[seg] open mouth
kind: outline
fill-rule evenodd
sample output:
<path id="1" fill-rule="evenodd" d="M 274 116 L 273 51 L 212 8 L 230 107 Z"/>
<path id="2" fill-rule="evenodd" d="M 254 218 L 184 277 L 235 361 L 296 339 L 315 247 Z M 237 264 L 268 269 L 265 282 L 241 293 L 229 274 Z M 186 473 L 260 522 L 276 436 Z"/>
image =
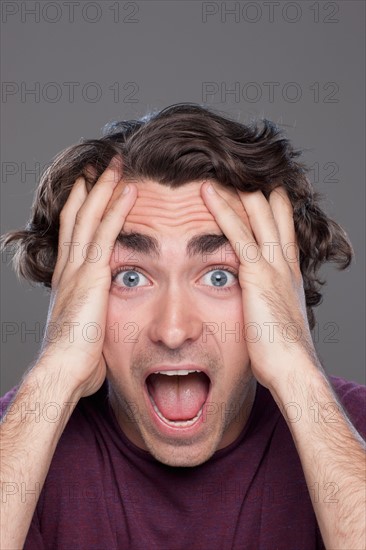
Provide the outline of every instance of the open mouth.
<path id="1" fill-rule="evenodd" d="M 188 427 L 197 422 L 202 415 L 203 408 L 208 396 L 210 385 L 210 379 L 204 372 L 197 370 L 167 370 L 157 371 L 149 375 L 146 380 L 146 384 L 149 397 L 155 412 L 163 422 L 173 427 Z"/>

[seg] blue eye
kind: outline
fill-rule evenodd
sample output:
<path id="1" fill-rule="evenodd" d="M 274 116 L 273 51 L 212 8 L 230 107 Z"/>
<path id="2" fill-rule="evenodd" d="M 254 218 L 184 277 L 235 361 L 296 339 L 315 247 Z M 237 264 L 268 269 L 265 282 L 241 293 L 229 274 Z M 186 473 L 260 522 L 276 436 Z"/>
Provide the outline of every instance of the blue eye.
<path id="1" fill-rule="evenodd" d="M 201 277 L 207 279 L 203 284 L 209 287 L 212 285 L 213 290 L 220 291 L 225 290 L 230 291 L 233 284 L 238 278 L 238 276 L 235 271 L 225 266 L 214 266 Z M 137 269 L 132 266 L 128 269 L 122 267 L 112 275 L 112 280 L 115 284 L 120 292 L 132 291 L 141 286 L 151 286 L 144 284 L 138 285 L 142 278 L 148 280 L 146 276 L 144 275 Z M 230 276 L 232 280 L 230 285 L 227 284 L 230 283 Z"/>
<path id="2" fill-rule="evenodd" d="M 230 270 L 225 268 L 226 269 L 220 268 L 216 268 L 209 271 L 203 276 L 204 280 L 204 284 L 211 285 L 211 283 L 214 287 L 219 288 L 230 286 L 237 280 L 237 275 Z"/>
<path id="3" fill-rule="evenodd" d="M 122 288 L 131 289 L 138 286 L 145 286 L 140 284 L 141 280 L 142 279 L 148 280 L 143 274 L 133 269 L 126 270 L 126 269 L 120 271 L 113 276 L 113 282 Z"/>

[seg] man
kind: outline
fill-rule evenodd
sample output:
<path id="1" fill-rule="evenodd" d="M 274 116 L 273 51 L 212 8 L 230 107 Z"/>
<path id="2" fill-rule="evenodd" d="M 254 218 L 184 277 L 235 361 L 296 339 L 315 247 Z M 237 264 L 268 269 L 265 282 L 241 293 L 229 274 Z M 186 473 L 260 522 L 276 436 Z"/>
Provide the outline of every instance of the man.
<path id="1" fill-rule="evenodd" d="M 365 548 L 365 451 L 363 418 L 366 388 L 345 380 L 326 376 L 315 351 L 309 330 L 315 325 L 312 307 L 321 301 L 316 273 L 321 263 L 330 259 L 345 267 L 351 262 L 352 248 L 343 230 L 321 210 L 301 164 L 293 160 L 299 155 L 276 127 L 265 120 L 263 127 L 247 127 L 197 105 L 180 104 L 140 120 L 108 125 L 105 137 L 75 145 L 59 155 L 41 180 L 27 229 L 3 237 L 4 247 L 16 242 L 15 268 L 23 276 L 52 288 L 50 306 L 43 345 L 38 358 L 19 385 L 2 400 L 7 412 L 2 423 L 2 548 L 139 548 L 180 549 Z"/>

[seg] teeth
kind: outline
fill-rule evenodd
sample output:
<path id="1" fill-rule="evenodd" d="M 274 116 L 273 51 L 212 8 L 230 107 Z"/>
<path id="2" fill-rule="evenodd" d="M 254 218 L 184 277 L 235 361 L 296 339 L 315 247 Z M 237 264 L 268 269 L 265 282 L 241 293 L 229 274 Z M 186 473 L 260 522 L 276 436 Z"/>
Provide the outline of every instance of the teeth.
<path id="1" fill-rule="evenodd" d="M 200 409 L 195 417 L 189 420 L 185 421 L 175 421 L 169 420 L 162 415 L 162 414 L 155 403 L 151 395 L 149 395 L 150 398 L 154 409 L 157 414 L 163 421 L 171 426 L 176 427 L 187 427 L 193 424 L 199 419 L 202 414 L 204 405 L 202 405 L 201 409 Z"/>
<path id="2" fill-rule="evenodd" d="M 198 370 L 172 370 L 170 371 L 157 371 L 153 373 L 156 374 L 161 374 L 169 376 L 174 376 L 178 375 L 180 376 L 187 375 L 191 373 L 198 372 L 202 372 Z"/>

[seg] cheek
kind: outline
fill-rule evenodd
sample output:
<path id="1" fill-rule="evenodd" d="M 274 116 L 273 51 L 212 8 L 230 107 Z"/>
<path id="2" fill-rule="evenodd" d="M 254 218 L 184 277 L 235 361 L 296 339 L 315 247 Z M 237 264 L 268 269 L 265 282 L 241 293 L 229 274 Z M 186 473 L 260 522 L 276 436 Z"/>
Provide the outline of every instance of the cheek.
<path id="1" fill-rule="evenodd" d="M 131 382 L 130 377 L 129 370 L 132 360 L 134 348 L 137 344 L 132 341 L 138 338 L 138 332 L 136 329 L 137 324 L 131 319 L 131 315 L 126 308 L 126 301 L 118 299 L 110 299 L 107 315 L 106 330 L 105 339 L 103 345 L 103 355 L 105 359 L 107 367 L 107 376 L 120 388 L 125 388 L 124 391 L 120 390 L 121 394 L 125 394 Z"/>
<path id="2" fill-rule="evenodd" d="M 227 379 L 230 384 L 236 375 L 245 373 L 248 367 L 249 356 L 246 341 L 246 328 L 243 317 L 243 311 L 241 293 L 237 300 L 232 300 L 228 306 L 221 309 L 218 319 L 218 328 L 217 339 L 226 368 Z"/>
<path id="3" fill-rule="evenodd" d="M 240 330 L 234 333 L 234 327 L 230 326 L 229 329 L 232 329 L 229 334 L 228 330 L 226 335 L 222 334 L 223 339 L 227 339 L 225 343 L 221 343 L 221 353 L 223 358 L 224 368 L 221 377 L 222 388 L 229 392 L 235 391 L 235 388 L 243 388 L 251 376 L 249 353 L 243 336 L 242 325 L 240 323 Z"/>
<path id="4" fill-rule="evenodd" d="M 224 326 L 223 331 L 225 327 L 228 331 L 234 328 L 236 323 L 243 324 L 243 309 L 241 289 L 237 286 L 230 294 L 228 293 L 226 298 L 218 300 L 210 299 L 205 296 L 202 300 L 202 311 L 204 311 L 206 316 Z"/>
<path id="5" fill-rule="evenodd" d="M 127 299 L 120 298 L 110 294 L 107 313 L 106 326 L 106 331 L 103 349 L 103 353 L 113 358 L 118 352 L 119 360 L 121 360 L 121 348 L 123 345 L 123 358 L 128 354 L 128 348 L 133 346 L 135 340 L 137 339 L 139 326 L 137 318 L 132 313 L 132 308 L 128 307 L 128 303 Z"/>

